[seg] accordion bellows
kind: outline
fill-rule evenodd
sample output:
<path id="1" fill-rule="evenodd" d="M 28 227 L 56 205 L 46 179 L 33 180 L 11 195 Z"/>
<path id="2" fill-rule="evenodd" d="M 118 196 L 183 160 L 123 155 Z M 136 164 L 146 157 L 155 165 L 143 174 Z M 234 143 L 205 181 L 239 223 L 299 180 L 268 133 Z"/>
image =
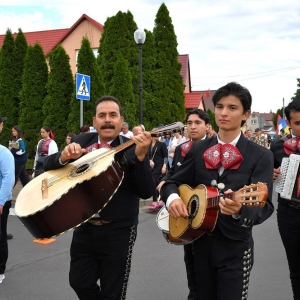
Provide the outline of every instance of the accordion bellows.
<path id="1" fill-rule="evenodd" d="M 295 185 L 297 183 L 296 193 L 295 197 L 299 197 L 300 190 L 298 180 L 298 174 L 300 159 L 300 155 L 294 154 L 292 154 L 288 157 L 286 157 L 282 159 L 281 167 L 280 169 L 280 173 L 275 191 L 279 193 L 281 197 L 288 200 L 292 200 L 292 196 Z"/>

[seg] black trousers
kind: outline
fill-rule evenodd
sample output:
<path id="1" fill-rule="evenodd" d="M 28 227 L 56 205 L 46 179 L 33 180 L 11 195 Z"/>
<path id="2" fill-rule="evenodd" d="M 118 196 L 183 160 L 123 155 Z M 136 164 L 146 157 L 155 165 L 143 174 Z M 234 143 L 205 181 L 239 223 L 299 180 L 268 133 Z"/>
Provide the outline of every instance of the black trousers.
<path id="1" fill-rule="evenodd" d="M 226 238 L 217 227 L 212 233 L 205 234 L 194 242 L 193 243 L 195 270 L 197 279 L 198 298 L 202 300 L 236 300 L 247 299 L 248 295 L 248 289 L 250 273 L 253 265 L 254 256 L 253 255 L 253 239 L 238 241 Z"/>
<path id="2" fill-rule="evenodd" d="M 3 207 L 2 215 L 0 215 L 0 274 L 4 274 L 6 268 L 6 264 L 8 259 L 8 252 L 7 233 L 7 223 L 9 212 L 9 210 L 11 206 L 11 201 L 7 201 Z"/>
<path id="3" fill-rule="evenodd" d="M 74 289 L 80 300 L 115 300 L 126 299 L 126 295 L 129 276 L 131 268 L 131 260 L 133 248 L 136 239 L 137 225 L 129 224 L 126 222 L 114 222 L 99 226 L 90 224 L 88 222 L 75 229 L 71 246 L 71 259 L 69 279 L 71 287 Z M 100 288 L 97 283 L 100 278 Z"/>
<path id="4" fill-rule="evenodd" d="M 193 245 L 191 242 L 190 244 L 184 245 L 184 260 L 186 268 L 187 280 L 189 290 L 189 294 L 187 300 L 198 300 L 197 284 L 195 268 L 194 261 L 194 254 Z"/>
<path id="5" fill-rule="evenodd" d="M 23 187 L 30 181 L 29 175 L 27 173 L 25 166 L 25 164 L 19 165 L 20 164 L 15 164 L 15 183 L 14 187 L 16 185 L 19 177 Z"/>
<path id="6" fill-rule="evenodd" d="M 299 257 L 300 251 L 300 210 L 294 208 L 287 205 L 278 203 L 277 216 L 278 226 L 280 235 L 285 249 L 289 267 L 290 273 L 290 277 L 293 291 L 294 299 L 300 300 L 300 261 Z"/>

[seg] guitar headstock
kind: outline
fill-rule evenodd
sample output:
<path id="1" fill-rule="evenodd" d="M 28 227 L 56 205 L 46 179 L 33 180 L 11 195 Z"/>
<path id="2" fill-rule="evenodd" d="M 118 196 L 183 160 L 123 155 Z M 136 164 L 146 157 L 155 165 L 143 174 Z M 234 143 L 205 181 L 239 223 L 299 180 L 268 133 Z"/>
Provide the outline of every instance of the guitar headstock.
<path id="1" fill-rule="evenodd" d="M 179 122 L 176 122 L 169 124 L 162 127 L 154 130 L 150 132 L 152 137 L 159 137 L 168 134 L 172 135 L 170 134 L 177 132 L 182 132 L 184 127 L 183 123 Z"/>
<path id="2" fill-rule="evenodd" d="M 259 206 L 264 207 L 268 194 L 268 189 L 266 184 L 264 183 L 259 182 L 259 183 L 246 186 L 245 186 L 234 193 L 234 200 L 238 201 L 244 205 L 251 206 Z"/>

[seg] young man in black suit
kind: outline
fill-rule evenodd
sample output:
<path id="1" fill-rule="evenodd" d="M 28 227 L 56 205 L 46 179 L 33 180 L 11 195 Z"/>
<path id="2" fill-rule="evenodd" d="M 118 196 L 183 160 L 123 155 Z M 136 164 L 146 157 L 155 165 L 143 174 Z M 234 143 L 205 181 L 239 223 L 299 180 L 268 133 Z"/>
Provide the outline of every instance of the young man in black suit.
<path id="1" fill-rule="evenodd" d="M 241 127 L 246 121 L 250 113 L 252 98 L 248 90 L 237 83 L 229 83 L 216 91 L 212 100 L 215 107 L 215 119 L 219 129 L 218 136 L 194 143 L 186 155 L 182 164 L 176 171 L 171 179 L 167 180 L 161 189 L 161 197 L 165 200 L 169 213 L 173 218 L 188 217 L 187 209 L 178 194 L 178 185 L 187 184 L 194 188 L 200 184 L 208 186 L 217 183 L 219 187 L 226 186 L 220 191 L 225 193 L 224 197 L 220 197 L 218 217 L 214 229 L 208 232 L 193 242 L 194 258 L 194 263 L 197 280 L 198 297 L 202 300 L 234 300 L 247 299 L 250 272 L 253 264 L 253 249 L 252 226 L 264 222 L 273 212 L 274 208 L 271 201 L 273 170 L 273 156 L 270 151 L 247 140 L 241 132 Z M 264 207 L 258 206 L 246 206 L 225 196 L 232 191 L 236 191 L 246 185 L 255 184 L 259 182 L 266 182 L 269 194 Z"/>
<path id="2" fill-rule="evenodd" d="M 300 206 L 299 171 L 299 167 L 297 171 L 296 181 L 294 184 L 292 196 L 292 200 L 283 199 L 278 193 L 278 205 L 277 216 L 279 232 L 286 252 L 290 273 L 290 277 L 293 291 L 294 299 L 300 299 L 300 261 L 299 257 L 300 249 L 300 233 L 299 229 L 300 211 Z M 300 148 L 299 144 L 300 138 L 300 100 L 295 100 L 290 102 L 288 106 L 285 109 L 285 113 L 287 120 L 287 125 L 292 129 L 292 133 L 279 139 L 272 141 L 270 149 L 274 155 L 274 179 L 275 181 L 280 173 L 281 164 L 284 157 L 289 157 L 290 154 L 300 154 Z"/>
<path id="3" fill-rule="evenodd" d="M 148 155 L 148 150 L 151 140 L 150 132 L 141 132 L 132 138 L 136 145 L 126 150 L 118 162 L 125 167 L 123 179 L 120 179 L 120 185 L 113 195 L 111 199 L 98 215 L 74 230 L 73 238 L 71 246 L 70 284 L 81 300 L 92 300 L 125 299 L 131 266 L 131 257 L 134 243 L 136 238 L 139 208 L 139 198 L 150 198 L 155 187 L 152 178 L 152 172 Z M 73 137 L 70 144 L 61 151 L 48 157 L 45 162 L 45 170 L 57 169 L 70 161 L 78 159 L 85 152 L 102 147 L 116 147 L 130 139 L 119 136 L 124 119 L 122 113 L 119 101 L 112 96 L 104 96 L 95 102 L 95 114 L 93 118 L 93 124 L 98 133 L 90 133 Z M 99 197 L 101 197 L 101 186 L 99 186 Z M 100 278 L 100 288 L 97 283 Z M 97 163 L 101 163 L 100 159 Z"/>
<path id="4" fill-rule="evenodd" d="M 185 120 L 187 129 L 187 134 L 190 139 L 186 142 L 176 147 L 175 150 L 174 157 L 172 162 L 172 166 L 167 175 L 163 177 L 157 188 L 159 191 L 166 180 L 170 179 L 177 169 L 182 163 L 186 154 L 191 147 L 193 143 L 202 140 L 206 138 L 206 132 L 207 132 L 210 120 L 209 115 L 204 111 L 200 109 L 193 109 L 188 112 Z M 194 266 L 194 261 L 193 244 L 192 243 L 184 245 L 184 259 L 186 267 L 187 276 L 189 291 L 188 300 L 198 300 L 196 277 Z"/>

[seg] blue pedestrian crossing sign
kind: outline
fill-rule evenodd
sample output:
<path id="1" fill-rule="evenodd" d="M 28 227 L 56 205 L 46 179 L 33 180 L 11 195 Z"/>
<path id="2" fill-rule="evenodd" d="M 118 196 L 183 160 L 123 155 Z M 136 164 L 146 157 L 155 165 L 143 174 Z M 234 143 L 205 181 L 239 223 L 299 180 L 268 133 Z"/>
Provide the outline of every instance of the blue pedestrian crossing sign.
<path id="1" fill-rule="evenodd" d="M 90 100 L 90 76 L 78 73 L 76 73 L 76 98 L 82 100 Z"/>

